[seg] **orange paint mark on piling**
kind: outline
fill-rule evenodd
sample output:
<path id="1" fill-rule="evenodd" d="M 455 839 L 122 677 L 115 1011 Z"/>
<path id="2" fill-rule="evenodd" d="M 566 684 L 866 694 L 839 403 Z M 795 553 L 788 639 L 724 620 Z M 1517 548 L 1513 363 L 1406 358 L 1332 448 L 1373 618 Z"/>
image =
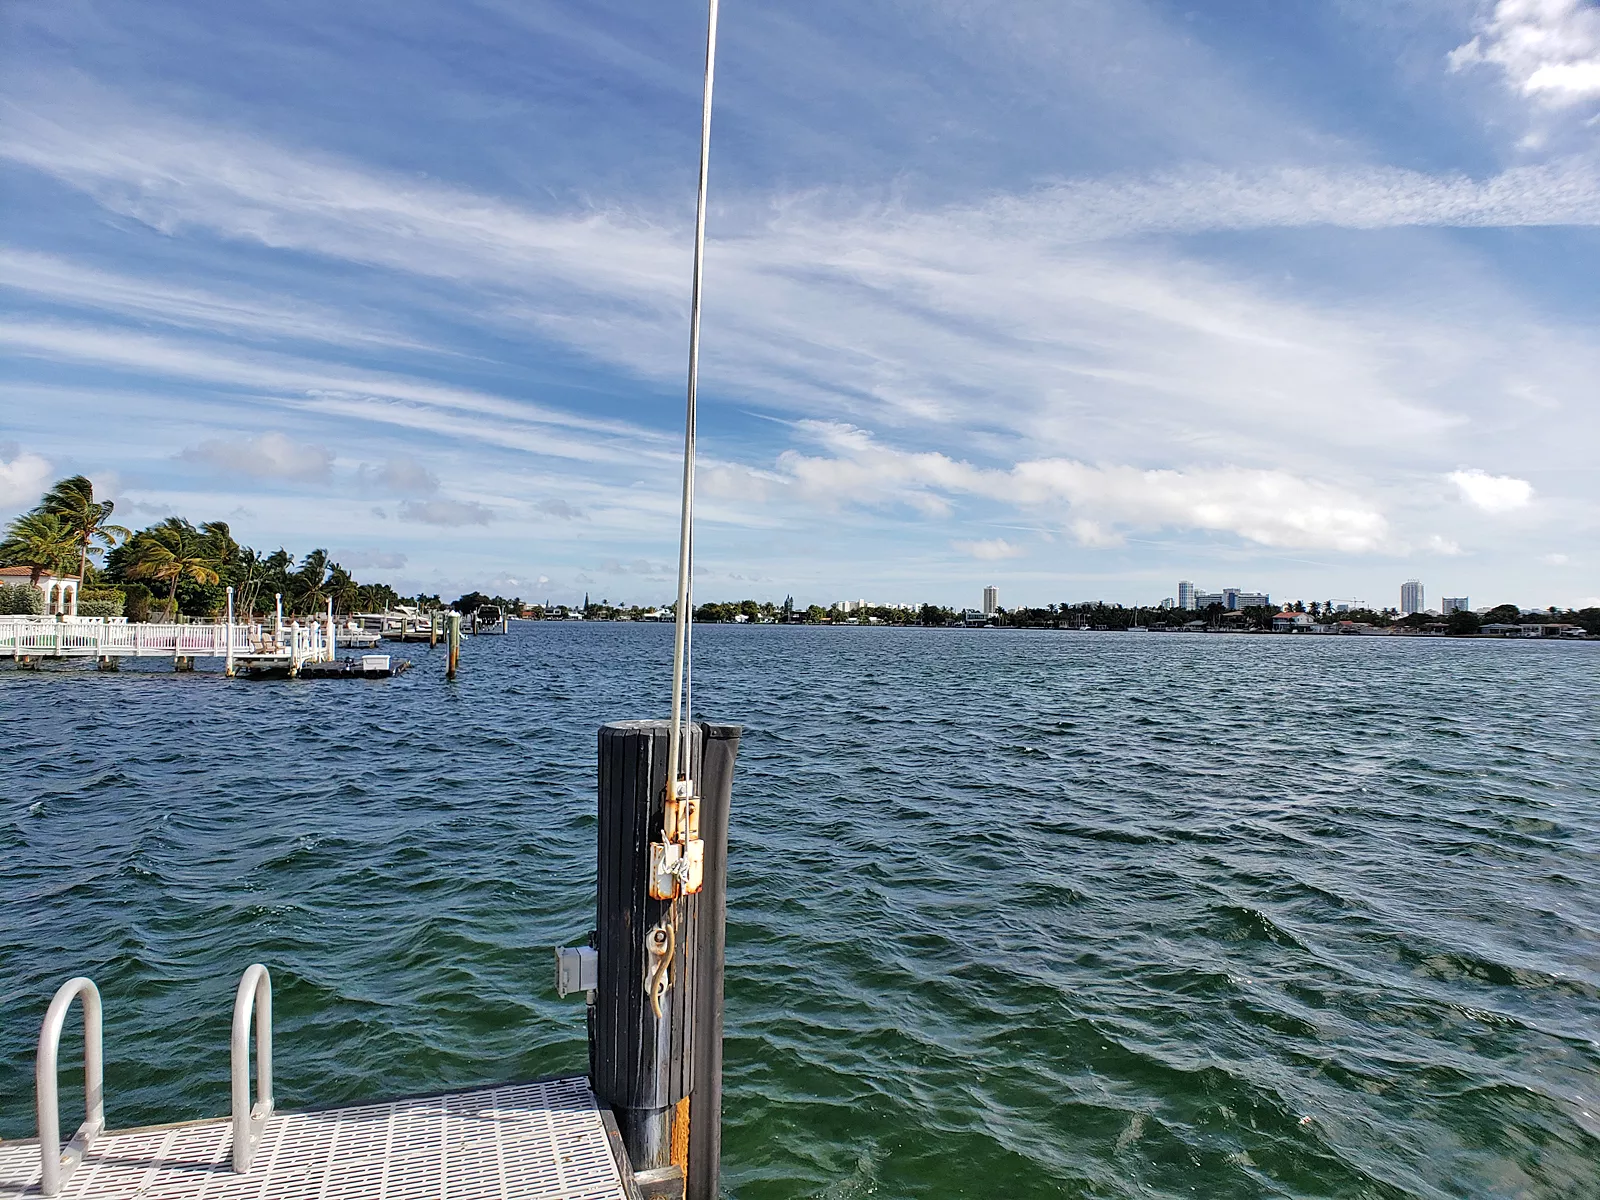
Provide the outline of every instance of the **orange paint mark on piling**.
<path id="1" fill-rule="evenodd" d="M 672 1122 L 671 1135 L 671 1163 L 681 1169 L 687 1177 L 688 1168 L 690 1113 L 690 1098 L 686 1096 L 677 1102 Z"/>

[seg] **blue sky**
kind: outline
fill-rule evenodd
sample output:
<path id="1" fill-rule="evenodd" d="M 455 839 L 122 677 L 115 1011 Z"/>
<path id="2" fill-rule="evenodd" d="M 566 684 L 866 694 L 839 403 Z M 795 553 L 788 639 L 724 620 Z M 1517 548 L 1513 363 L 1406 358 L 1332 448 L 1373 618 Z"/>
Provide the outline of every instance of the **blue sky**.
<path id="1" fill-rule="evenodd" d="M 1009 603 L 1162 599 L 1181 579 L 1393 605 L 1406 577 L 1477 603 L 1600 604 L 1600 288 L 1600 9 L 1588 0 L 1202 5 L 1118 0 L 725 0 L 721 30 L 704 329 L 699 596 L 974 603 L 987 582 Z M 450 594 L 474 585 L 532 598 L 661 601 L 671 596 L 704 9 L 694 0 L 345 5 L 14 0 L 0 9 L 1 517 L 30 506 L 51 477 L 87 472 L 136 525 L 170 513 L 226 520 L 252 546 L 331 549 L 361 577 Z"/>

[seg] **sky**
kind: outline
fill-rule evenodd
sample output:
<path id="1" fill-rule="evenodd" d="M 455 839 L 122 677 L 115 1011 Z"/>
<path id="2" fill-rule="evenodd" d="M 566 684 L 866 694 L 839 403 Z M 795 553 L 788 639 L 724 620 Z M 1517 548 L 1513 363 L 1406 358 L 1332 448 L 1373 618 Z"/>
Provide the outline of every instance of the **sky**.
<path id="1" fill-rule="evenodd" d="M 1600 605 L 1600 7 L 1590 0 L 1178 4 L 1164 0 L 723 0 L 719 43 L 702 347 L 696 597 L 975 604 L 987 583 L 1010 605 L 1170 598 L 1179 581 L 1395 606 L 1404 579 L 1475 604 Z M 0 519 L 28 509 L 53 478 L 87 473 L 126 523 L 221 519 L 257 549 L 326 547 L 362 580 L 451 595 L 473 588 L 536 600 L 660 603 L 673 594 L 705 7 L 696 0 L 392 0 L 384 5 L 8 0 L 0 12 Z"/>

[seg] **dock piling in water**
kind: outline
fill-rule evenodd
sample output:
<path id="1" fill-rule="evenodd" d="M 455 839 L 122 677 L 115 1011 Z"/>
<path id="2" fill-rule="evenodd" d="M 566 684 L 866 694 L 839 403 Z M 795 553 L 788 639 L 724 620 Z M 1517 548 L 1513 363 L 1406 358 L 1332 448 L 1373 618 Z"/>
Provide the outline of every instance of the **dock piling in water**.
<path id="1" fill-rule="evenodd" d="M 458 670 L 461 640 L 461 617 L 460 613 L 450 612 L 447 618 L 447 679 L 455 679 Z"/>
<path id="2" fill-rule="evenodd" d="M 589 1016 L 591 1076 L 595 1094 L 613 1107 L 625 1149 L 642 1182 L 659 1173 L 665 1183 L 681 1178 L 687 1200 L 717 1200 L 720 1159 L 722 980 L 726 901 L 726 844 L 733 769 L 742 729 L 734 725 L 693 724 L 688 729 L 686 771 L 700 793 L 699 831 L 706 850 L 700 891 L 663 900 L 650 895 L 651 844 L 664 838 L 670 724 L 664 721 L 628 721 L 604 725 L 599 732 L 599 817 L 596 946 L 599 978 Z"/>
<path id="3" fill-rule="evenodd" d="M 227 678 L 235 678 L 234 615 L 234 588 L 230 585 L 226 591 L 226 629 L 225 674 Z"/>

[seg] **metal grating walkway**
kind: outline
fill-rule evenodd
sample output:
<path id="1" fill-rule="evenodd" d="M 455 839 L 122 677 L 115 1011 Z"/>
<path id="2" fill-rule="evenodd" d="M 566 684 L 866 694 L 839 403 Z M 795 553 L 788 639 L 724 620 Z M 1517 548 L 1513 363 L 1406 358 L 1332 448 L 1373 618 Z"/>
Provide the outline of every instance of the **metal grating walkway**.
<path id="1" fill-rule="evenodd" d="M 227 1118 L 99 1135 L 60 1196 L 117 1200 L 453 1200 L 625 1200 L 626 1195 L 599 1107 L 583 1077 L 502 1086 L 325 1111 L 275 1114 L 269 1119 L 251 1171 L 240 1176 L 231 1169 L 231 1123 Z M 0 1197 L 38 1195 L 39 1152 L 36 1140 L 0 1143 Z"/>

